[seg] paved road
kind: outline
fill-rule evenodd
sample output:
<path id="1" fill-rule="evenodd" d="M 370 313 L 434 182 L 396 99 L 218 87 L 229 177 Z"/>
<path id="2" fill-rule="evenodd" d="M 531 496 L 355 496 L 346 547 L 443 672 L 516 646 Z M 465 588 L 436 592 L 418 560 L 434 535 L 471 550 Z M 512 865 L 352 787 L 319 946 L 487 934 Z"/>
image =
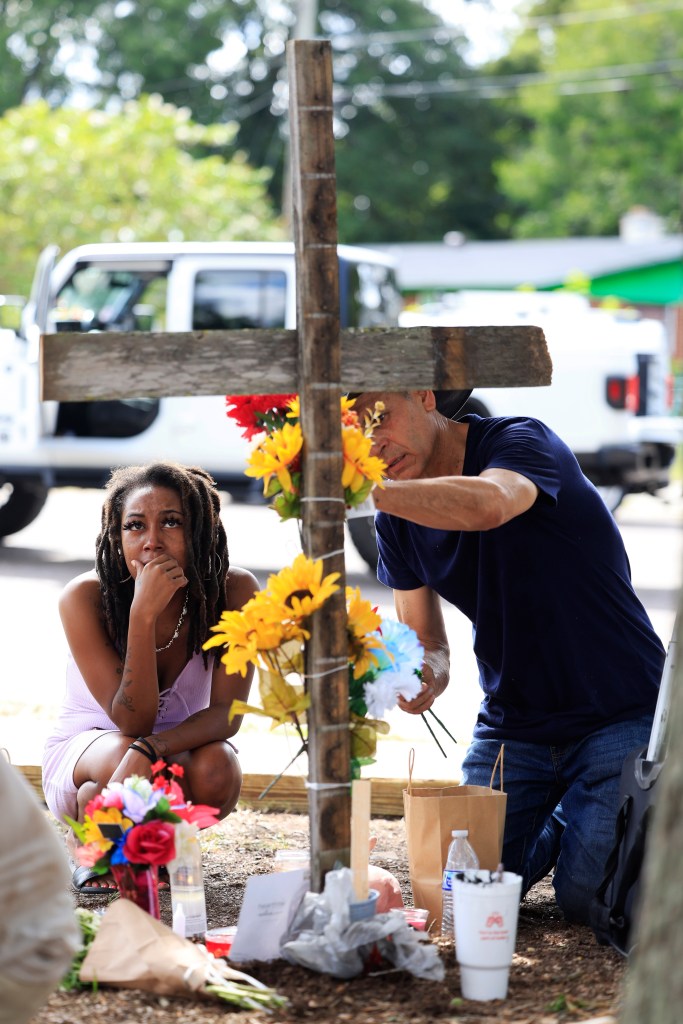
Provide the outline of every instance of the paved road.
<path id="1" fill-rule="evenodd" d="M 99 519 L 101 492 L 65 489 L 53 492 L 36 522 L 0 545 L 0 613 L 3 629 L 3 671 L 0 680 L 0 746 L 7 747 L 15 764 L 38 764 L 45 736 L 61 700 L 66 649 L 56 609 L 56 599 L 63 585 L 73 576 L 91 567 Z M 442 735 L 449 758 L 445 761 L 420 720 L 395 711 L 390 717 L 391 733 L 382 743 L 379 760 L 370 773 L 385 776 L 406 776 L 409 744 L 416 748 L 416 773 L 421 778 L 456 777 L 480 699 L 468 621 L 450 607 L 445 613 L 453 661 L 452 683 L 435 710 L 461 742 L 456 747 Z M 616 514 L 629 553 L 635 585 L 665 645 L 672 633 L 683 558 L 683 500 L 678 489 L 671 489 L 666 500 L 644 496 L 630 496 Z M 279 524 L 272 512 L 262 507 L 226 504 L 223 514 L 229 539 L 231 560 L 252 570 L 262 583 L 300 551 L 296 523 Z M 281 730 L 269 733 L 267 723 L 248 719 L 239 735 L 240 754 L 246 772 L 277 772 L 297 749 Z M 348 583 L 362 586 L 363 594 L 389 616 L 393 613 L 390 594 L 375 580 L 349 541 L 346 546 Z M 302 759 L 298 770 L 306 770 Z"/>

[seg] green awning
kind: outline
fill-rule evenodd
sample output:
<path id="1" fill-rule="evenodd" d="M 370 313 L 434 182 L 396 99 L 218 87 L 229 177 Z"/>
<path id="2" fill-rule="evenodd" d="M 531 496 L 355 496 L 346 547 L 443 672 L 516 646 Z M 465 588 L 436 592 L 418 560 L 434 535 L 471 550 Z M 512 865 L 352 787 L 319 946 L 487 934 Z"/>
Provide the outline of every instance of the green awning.
<path id="1" fill-rule="evenodd" d="M 595 297 L 615 296 L 625 301 L 643 304 L 663 305 L 683 303 L 683 262 L 679 261 L 639 268 L 594 278 L 590 286 L 590 293 Z"/>

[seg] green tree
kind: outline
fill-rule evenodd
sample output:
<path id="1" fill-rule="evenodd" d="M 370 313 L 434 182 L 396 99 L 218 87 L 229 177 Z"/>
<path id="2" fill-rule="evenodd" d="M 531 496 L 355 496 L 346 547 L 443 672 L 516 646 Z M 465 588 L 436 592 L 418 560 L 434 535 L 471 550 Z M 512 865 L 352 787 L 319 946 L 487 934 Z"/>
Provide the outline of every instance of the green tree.
<path id="1" fill-rule="evenodd" d="M 496 135 L 502 120 L 494 104 L 467 91 L 468 81 L 476 76 L 462 58 L 465 36 L 448 28 L 421 0 L 385 0 L 377 5 L 361 0 L 319 0 L 318 35 L 331 39 L 334 57 L 340 237 L 346 241 L 440 238 L 448 230 L 461 230 L 476 238 L 499 234 L 505 210 L 491 165 L 504 154 Z M 234 120 L 239 126 L 234 146 L 245 151 L 252 166 L 271 168 L 270 193 L 276 205 L 281 204 L 287 133 L 286 43 L 296 28 L 298 0 L 135 0 L 104 0 L 85 12 L 77 0 L 33 0 L 28 6 L 13 0 L 12 51 L 19 55 L 13 74 L 23 75 L 24 95 L 40 94 L 54 105 L 76 95 L 95 105 L 151 93 L 190 110 L 195 121 L 208 124 Z M 29 89 L 30 54 L 34 54 L 33 80 Z M 66 63 L 69 53 L 82 59 Z M 16 104 L 16 88 L 8 94 Z"/>
<path id="2" fill-rule="evenodd" d="M 191 121 L 187 113 L 157 99 L 144 97 L 139 101 L 130 101 L 119 114 L 63 108 L 54 111 L 42 100 L 10 110 L 0 119 L 0 292 L 27 293 L 38 252 L 49 242 L 66 249 L 85 242 L 118 240 L 137 241 L 195 239 L 258 239 L 283 237 L 282 228 L 274 214 L 266 192 L 267 171 L 254 171 L 240 153 L 227 162 L 220 152 L 231 143 L 236 127 L 227 125 L 201 126 Z M 199 148 L 210 155 L 194 156 Z"/>
<path id="3" fill-rule="evenodd" d="M 206 91 L 203 74 L 208 54 L 221 49 L 224 37 L 246 4 L 237 0 L 196 0 L 192 3 L 179 0 L 89 0 L 0 0 L 0 47 L 4 52 L 0 61 L 0 112 L 28 99 L 45 98 L 54 106 L 70 98 L 74 92 L 86 93 L 93 103 L 109 96 L 132 98 L 149 90 L 148 83 L 177 105 L 186 104 L 188 93 Z"/>
<path id="4" fill-rule="evenodd" d="M 395 0 L 379 8 L 359 0 L 337 0 L 333 20 L 331 0 L 319 18 L 335 44 L 335 80 L 339 89 L 337 165 L 340 237 L 347 242 L 437 240 L 449 231 L 459 231 L 477 239 L 500 234 L 495 222 L 504 210 L 492 164 L 503 155 L 496 136 L 503 122 L 496 106 L 467 87 L 476 84 L 477 73 L 468 67 L 461 55 L 465 41 L 462 35 L 447 34 L 434 16 L 412 0 Z M 355 47 L 344 48 L 344 36 L 335 43 L 335 19 L 348 21 L 347 39 L 357 38 Z"/>
<path id="5" fill-rule="evenodd" d="M 511 205 L 523 211 L 513 224 L 513 232 L 520 237 L 617 234 L 619 218 L 633 205 L 645 205 L 664 217 L 672 228 L 679 227 L 683 162 L 683 123 L 680 116 L 683 62 L 683 11 L 658 3 L 649 8 L 639 0 L 606 0 L 597 12 L 595 0 L 546 0 L 531 7 L 533 27 L 524 31 L 511 50 L 511 58 L 531 56 L 546 79 L 519 86 L 519 111 L 534 126 L 507 139 L 508 154 L 498 167 L 501 185 Z"/>

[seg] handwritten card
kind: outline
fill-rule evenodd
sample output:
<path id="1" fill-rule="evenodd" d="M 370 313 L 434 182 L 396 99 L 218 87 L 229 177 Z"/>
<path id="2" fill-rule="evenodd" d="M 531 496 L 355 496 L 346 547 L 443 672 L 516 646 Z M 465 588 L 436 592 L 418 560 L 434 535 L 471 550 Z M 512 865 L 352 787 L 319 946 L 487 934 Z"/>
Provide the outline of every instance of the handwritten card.
<path id="1" fill-rule="evenodd" d="M 280 958 L 280 942 L 288 928 L 301 901 L 308 889 L 309 873 L 302 869 L 291 871 L 255 876 L 248 879 L 238 921 L 237 930 L 230 953 L 230 959 L 236 961 L 258 960 L 265 961 Z"/>

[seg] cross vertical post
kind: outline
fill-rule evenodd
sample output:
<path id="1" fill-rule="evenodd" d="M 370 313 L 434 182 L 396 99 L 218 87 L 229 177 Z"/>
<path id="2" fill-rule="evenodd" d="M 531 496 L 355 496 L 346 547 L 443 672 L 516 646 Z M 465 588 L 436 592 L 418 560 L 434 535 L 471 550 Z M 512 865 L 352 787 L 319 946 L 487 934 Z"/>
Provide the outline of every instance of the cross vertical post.
<path id="1" fill-rule="evenodd" d="M 340 590 L 314 615 L 305 660 L 310 706 L 308 711 L 309 803 L 312 890 L 320 892 L 325 874 L 338 862 L 348 865 L 350 854 L 350 745 L 348 695 L 348 658 L 344 566 L 344 501 L 341 480 L 343 462 L 340 418 L 341 374 L 335 161 L 332 122 L 332 63 L 330 42 L 295 40 L 288 44 L 292 186 L 292 222 L 296 256 L 298 365 L 301 423 L 304 437 L 302 514 L 304 551 L 310 558 L 324 558 L 324 573 L 340 572 Z"/>

